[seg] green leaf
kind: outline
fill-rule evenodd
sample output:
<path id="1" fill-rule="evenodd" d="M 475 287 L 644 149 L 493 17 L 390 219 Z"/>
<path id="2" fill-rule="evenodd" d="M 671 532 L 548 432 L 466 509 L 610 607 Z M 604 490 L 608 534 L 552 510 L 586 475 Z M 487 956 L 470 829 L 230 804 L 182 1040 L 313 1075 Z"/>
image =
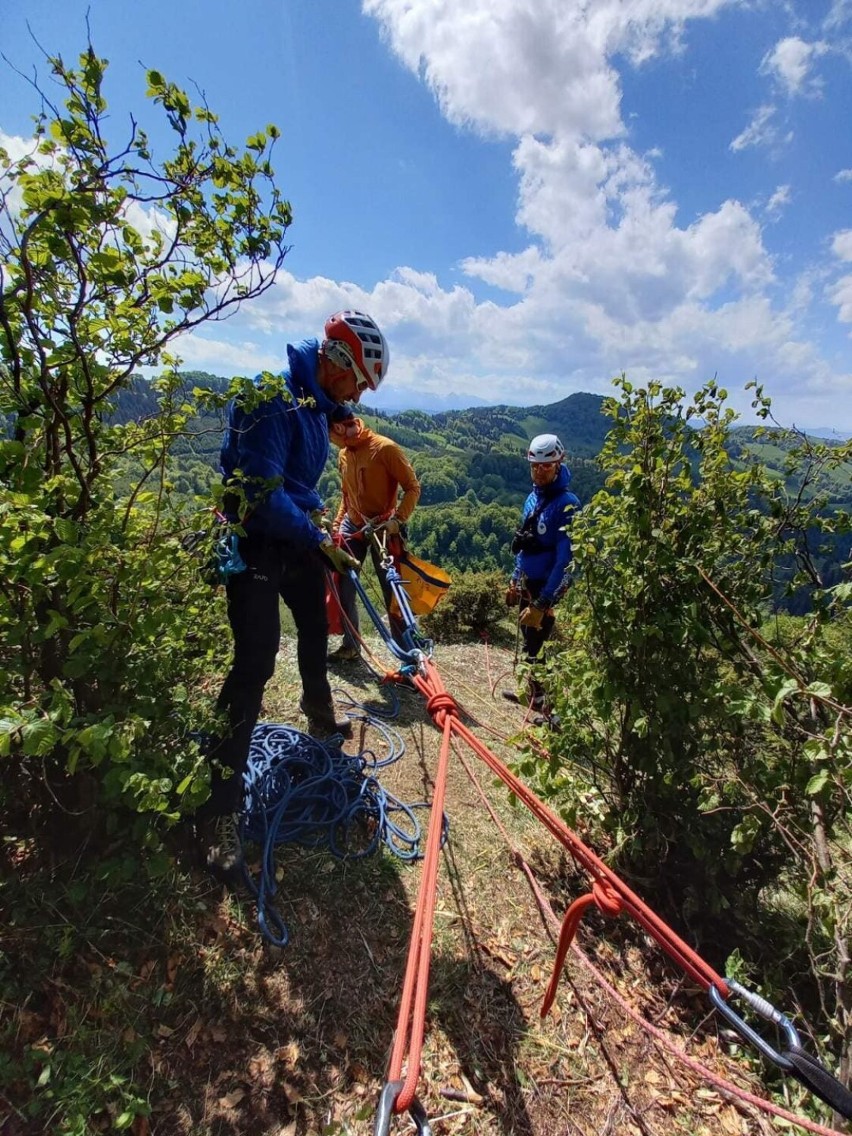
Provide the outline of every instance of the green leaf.
<path id="1" fill-rule="evenodd" d="M 808 685 L 804 693 L 823 698 L 831 698 L 833 693 L 830 685 L 824 682 L 813 682 Z"/>
<path id="2" fill-rule="evenodd" d="M 44 757 L 49 755 L 55 746 L 58 739 L 58 732 L 50 720 L 43 718 L 24 724 L 21 731 L 23 742 L 22 750 L 25 755 L 30 756 Z"/>
<path id="3" fill-rule="evenodd" d="M 808 796 L 814 796 L 820 793 L 829 782 L 829 770 L 823 769 L 811 777 L 807 784 L 805 791 Z"/>

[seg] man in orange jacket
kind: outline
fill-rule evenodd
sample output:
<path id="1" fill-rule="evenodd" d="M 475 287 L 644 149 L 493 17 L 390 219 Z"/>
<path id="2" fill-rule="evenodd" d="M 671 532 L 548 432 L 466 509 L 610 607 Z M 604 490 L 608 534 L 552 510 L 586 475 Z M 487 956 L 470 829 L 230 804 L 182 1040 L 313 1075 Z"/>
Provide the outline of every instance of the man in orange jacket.
<path id="1" fill-rule="evenodd" d="M 403 625 L 391 612 L 392 595 L 374 539 L 362 533 L 365 525 L 383 526 L 381 530 L 390 537 L 403 533 L 420 497 L 420 484 L 408 459 L 397 443 L 365 426 L 362 420 L 351 414 L 330 422 L 330 439 L 339 447 L 338 464 L 342 485 L 342 500 L 333 525 L 333 532 L 342 538 L 343 548 L 363 564 L 369 549 L 385 602 L 392 633 L 397 642 Z M 355 587 L 348 574 L 339 577 L 339 594 L 344 617 L 344 634 L 342 644 L 330 657 L 350 661 L 359 657 L 358 638 L 359 623 Z"/>

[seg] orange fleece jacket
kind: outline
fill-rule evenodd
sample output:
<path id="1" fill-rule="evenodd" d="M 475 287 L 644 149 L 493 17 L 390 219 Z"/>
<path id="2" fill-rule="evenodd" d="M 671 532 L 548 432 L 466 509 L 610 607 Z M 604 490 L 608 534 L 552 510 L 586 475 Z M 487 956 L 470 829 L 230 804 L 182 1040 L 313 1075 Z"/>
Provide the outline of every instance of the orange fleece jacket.
<path id="1" fill-rule="evenodd" d="M 392 440 L 374 432 L 362 424 L 358 437 L 342 445 L 337 459 L 342 483 L 342 500 L 334 524 L 339 525 L 347 512 L 351 521 L 359 527 L 371 520 L 384 520 L 394 512 L 401 523 L 407 522 L 412 515 L 421 493 L 420 484 L 412 467 L 400 446 Z M 403 498 L 397 503 L 400 487 L 403 491 Z"/>

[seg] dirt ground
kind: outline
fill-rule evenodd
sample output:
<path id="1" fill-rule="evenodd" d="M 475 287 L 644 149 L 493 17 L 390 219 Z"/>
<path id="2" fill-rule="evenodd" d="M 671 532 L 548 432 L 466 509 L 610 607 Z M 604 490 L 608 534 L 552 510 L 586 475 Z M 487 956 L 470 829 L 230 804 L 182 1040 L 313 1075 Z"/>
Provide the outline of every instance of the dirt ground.
<path id="1" fill-rule="evenodd" d="M 434 1133 L 485 1136 L 659 1136 L 672 1133 L 706 1136 L 776 1132 L 774 1125 L 680 1063 L 632 1021 L 575 955 L 569 955 L 553 1011 L 542 1021 L 539 1011 L 553 965 L 554 938 L 514 853 L 530 866 L 558 917 L 584 889 L 584 881 L 547 832 L 521 807 L 513 807 L 504 790 L 472 754 L 459 749 L 451 762 L 446 805 L 450 836 L 440 863 L 424 1052 L 417 1090 Z M 286 949 L 271 948 L 258 934 L 253 905 L 217 889 L 207 891 L 198 913 L 198 956 L 177 958 L 175 984 L 203 970 L 205 992 L 164 1035 L 150 1060 L 159 1080 L 174 1084 L 175 1091 L 156 1102 L 149 1131 L 167 1136 L 321 1136 L 370 1134 L 394 1034 L 421 865 L 403 863 L 387 853 L 352 862 L 337 861 L 326 850 L 285 847 L 278 852 L 280 891 L 277 903 L 292 937 Z M 737 1058 L 700 992 L 663 963 L 657 950 L 632 928 L 591 915 L 580 930 L 579 944 L 628 1004 L 714 1072 L 764 1096 L 755 1065 Z M 500 689 L 512 685 L 512 652 L 473 645 L 442 648 L 436 662 L 447 686 L 469 715 L 476 732 L 502 759 L 512 759 L 525 712 L 500 698 Z M 384 787 L 405 802 L 430 801 L 440 739 L 417 690 L 396 687 L 401 705 L 395 724 L 406 744 L 403 757 L 381 773 Z M 264 709 L 265 719 L 304 726 L 296 708 L 299 689 L 293 646 L 285 640 Z M 363 662 L 333 664 L 332 681 L 339 699 L 382 700 L 374 676 Z M 467 759 L 512 841 L 507 845 L 461 761 Z M 409 1116 L 393 1118 L 391 1134 L 416 1131 Z"/>
<path id="2" fill-rule="evenodd" d="M 101 851 L 87 869 L 76 852 L 64 867 L 45 864 L 30 843 L 6 837 L 6 908 L 0 915 L 0 1036 L 8 1040 L 8 1056 L 0 1052 L 0 1132 L 2 1136 L 83 1135 L 124 1130 L 135 1136 L 370 1136 L 396 1027 L 421 868 L 386 851 L 354 861 L 335 858 L 326 847 L 277 846 L 277 909 L 290 931 L 289 945 L 274 948 L 260 934 L 253 899 L 215 885 L 188 855 L 164 860 L 160 877 Z M 466 747 L 457 746 L 451 756 L 445 809 L 450 834 L 440 857 L 424 1047 L 416 1090 L 437 1136 L 766 1136 L 779 1125 L 677 1058 L 683 1050 L 717 1076 L 764 1097 L 782 1085 L 758 1059 L 737 1049 L 698 988 L 694 988 L 629 921 L 587 914 L 577 938 L 583 953 L 569 953 L 553 1009 L 544 1020 L 539 1014 L 556 952 L 550 905 L 557 920 L 589 884 L 556 842 Z M 394 727 L 405 752 L 379 774 L 385 789 L 406 803 L 431 802 L 441 737 L 415 688 L 377 682 L 392 660 L 370 639 L 376 660 L 330 664 L 338 708 L 385 707 L 399 698 Z M 440 647 L 434 662 L 475 732 L 500 758 L 510 762 L 527 731 L 524 709 L 500 698 L 501 689 L 514 686 L 512 649 L 472 644 Z M 268 687 L 262 719 L 304 728 L 293 639 L 285 633 L 274 679 Z M 371 723 L 346 748 L 383 751 L 383 731 Z M 408 1113 L 392 1118 L 387 1136 L 417 1132 Z M 790 1105 L 799 1112 L 803 1094 L 787 1085 Z M 632 1012 L 658 1031 L 656 1036 L 635 1022 Z"/>

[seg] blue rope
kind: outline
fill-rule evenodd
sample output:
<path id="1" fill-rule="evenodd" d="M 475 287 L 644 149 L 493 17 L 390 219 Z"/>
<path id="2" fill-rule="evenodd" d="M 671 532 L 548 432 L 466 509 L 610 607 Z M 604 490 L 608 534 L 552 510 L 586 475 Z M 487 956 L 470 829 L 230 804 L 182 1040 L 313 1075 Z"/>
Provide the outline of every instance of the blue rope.
<path id="1" fill-rule="evenodd" d="M 245 801 L 241 837 L 262 846 L 261 865 L 256 882 L 245 867 L 245 881 L 257 904 L 259 928 L 266 939 L 277 946 L 287 946 L 289 930 L 271 902 L 278 890 L 275 874 L 275 849 L 278 844 L 291 843 L 312 847 L 327 844 L 334 857 L 353 860 L 375 853 L 382 844 L 404 862 L 420 858 L 421 828 L 415 812 L 428 804 L 407 805 L 385 790 L 374 773 L 401 758 L 405 747 L 400 733 L 384 721 L 371 722 L 385 738 L 389 753 L 380 759 L 371 749 L 352 757 L 340 748 L 340 736 L 321 742 L 287 725 L 261 723 L 254 728 L 245 778 Z M 443 817 L 444 840 L 449 826 Z"/>
<path id="2" fill-rule="evenodd" d="M 420 635 L 416 618 L 412 612 L 402 577 L 392 563 L 386 569 L 387 582 L 399 606 L 403 627 L 401 634 L 403 645 L 398 644 L 393 637 L 366 591 L 356 571 L 349 569 L 349 575 L 355 587 L 356 592 L 387 648 L 404 667 L 410 666 L 416 669 L 420 658 L 424 656 L 431 657 L 434 647 L 433 641 Z"/>

